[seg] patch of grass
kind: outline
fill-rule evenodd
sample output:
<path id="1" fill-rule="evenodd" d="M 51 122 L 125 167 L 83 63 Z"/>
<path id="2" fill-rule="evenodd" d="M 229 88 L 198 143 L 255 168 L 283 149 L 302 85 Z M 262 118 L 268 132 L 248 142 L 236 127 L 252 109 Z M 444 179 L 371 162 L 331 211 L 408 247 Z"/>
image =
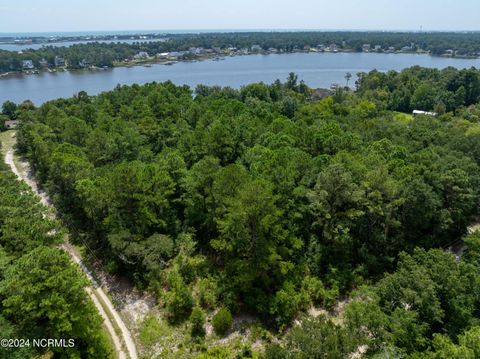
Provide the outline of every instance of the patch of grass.
<path id="1" fill-rule="evenodd" d="M 400 122 L 404 124 L 408 124 L 412 122 L 413 120 L 413 115 L 405 113 L 397 112 L 395 112 L 395 119 Z"/>
<path id="2" fill-rule="evenodd" d="M 168 324 L 157 317 L 152 315 L 146 318 L 141 325 L 138 338 L 141 344 L 146 347 L 150 347 L 164 340 L 173 334 L 173 330 Z"/>
<path id="3" fill-rule="evenodd" d="M 0 132 L 0 141 L 2 144 L 1 149 L 3 157 L 9 149 L 13 146 L 15 142 L 15 138 L 12 138 L 12 134 L 16 131 L 11 130 L 7 130 L 9 131 Z"/>

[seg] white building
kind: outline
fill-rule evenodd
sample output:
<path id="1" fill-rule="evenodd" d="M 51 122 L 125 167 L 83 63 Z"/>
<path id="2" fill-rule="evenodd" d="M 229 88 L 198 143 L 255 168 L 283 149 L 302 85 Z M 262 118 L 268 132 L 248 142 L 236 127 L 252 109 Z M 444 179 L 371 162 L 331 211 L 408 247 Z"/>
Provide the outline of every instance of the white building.
<path id="1" fill-rule="evenodd" d="M 432 116 L 434 117 L 438 115 L 436 112 L 430 112 L 419 110 L 413 110 L 412 115 L 416 116 L 421 115 Z"/>
<path id="2" fill-rule="evenodd" d="M 134 54 L 134 59 L 137 60 L 143 60 L 148 59 L 149 56 L 147 52 L 143 51 L 140 51 L 140 52 L 135 55 Z"/>
<path id="3" fill-rule="evenodd" d="M 22 63 L 22 68 L 27 70 L 34 69 L 33 61 L 31 60 L 23 60 Z"/>
<path id="4" fill-rule="evenodd" d="M 65 60 L 64 58 L 59 56 L 55 56 L 54 61 L 55 66 L 65 66 Z"/>

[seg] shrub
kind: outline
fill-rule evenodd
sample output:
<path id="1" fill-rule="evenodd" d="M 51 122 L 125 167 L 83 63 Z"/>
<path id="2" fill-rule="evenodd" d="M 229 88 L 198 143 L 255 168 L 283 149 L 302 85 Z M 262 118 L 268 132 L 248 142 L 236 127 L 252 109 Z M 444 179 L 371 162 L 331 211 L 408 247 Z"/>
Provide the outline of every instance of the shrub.
<path id="1" fill-rule="evenodd" d="M 338 299 L 339 295 L 339 291 L 337 286 L 333 286 L 332 288 L 328 289 L 326 288 L 321 280 L 315 277 L 307 276 L 304 280 L 302 284 L 303 289 L 308 295 L 314 304 L 323 306 L 328 308 L 334 305 Z"/>
<path id="2" fill-rule="evenodd" d="M 191 335 L 194 337 L 204 337 L 205 335 L 205 331 L 204 327 L 205 321 L 205 315 L 202 309 L 198 307 L 195 307 L 192 311 L 191 315 L 190 316 L 190 321 L 192 326 L 191 329 Z"/>
<path id="3" fill-rule="evenodd" d="M 166 295 L 166 308 L 169 319 L 172 323 L 187 318 L 191 313 L 194 302 L 192 295 L 189 288 L 185 284 L 182 280 L 177 280 L 174 285 Z"/>
<path id="4" fill-rule="evenodd" d="M 219 335 L 224 336 L 232 326 L 233 320 L 232 314 L 228 308 L 222 308 L 216 313 L 212 319 L 212 323 L 215 333 Z"/>
<path id="5" fill-rule="evenodd" d="M 299 291 L 291 282 L 286 282 L 281 290 L 277 291 L 277 292 L 272 302 L 270 310 L 271 314 L 275 315 L 277 321 L 279 325 L 284 325 L 288 324 L 301 309 L 306 309 L 308 302 L 308 297 L 303 291 Z"/>
<path id="6" fill-rule="evenodd" d="M 199 291 L 199 302 L 202 307 L 211 309 L 215 308 L 217 301 L 218 286 L 214 279 L 210 278 L 204 278 L 199 281 L 198 285 Z"/>

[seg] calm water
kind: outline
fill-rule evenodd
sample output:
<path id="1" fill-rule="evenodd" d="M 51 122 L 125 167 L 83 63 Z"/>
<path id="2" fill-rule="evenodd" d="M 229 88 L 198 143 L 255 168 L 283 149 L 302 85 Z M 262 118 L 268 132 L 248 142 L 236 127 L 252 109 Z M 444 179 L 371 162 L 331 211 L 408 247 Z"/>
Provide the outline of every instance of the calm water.
<path id="1" fill-rule="evenodd" d="M 39 49 L 45 46 L 62 47 L 69 47 L 73 45 L 80 44 L 86 44 L 95 42 L 102 43 L 118 43 L 116 42 L 131 44 L 135 43 L 148 42 L 153 42 L 166 41 L 163 39 L 117 39 L 115 40 L 104 40 L 82 41 L 67 41 L 37 44 L 30 44 L 26 45 L 16 44 L 10 44 L 0 43 L 0 50 L 15 51 L 25 51 L 29 49 Z"/>
<path id="2" fill-rule="evenodd" d="M 324 53 L 299 53 L 297 54 L 269 55 L 265 56 L 261 55 L 237 57 L 229 57 L 222 61 L 211 60 L 191 63 L 178 63 L 172 66 L 167 66 L 158 64 L 150 67 L 139 66 L 128 68 L 116 68 L 108 71 L 88 72 L 77 72 L 43 73 L 39 75 L 22 75 L 0 79 L 0 103 L 8 99 L 18 103 L 28 98 L 38 105 L 48 100 L 63 97 L 69 97 L 83 90 L 92 95 L 104 91 L 110 90 L 118 84 L 128 84 L 170 80 L 179 85 L 187 84 L 193 87 L 199 84 L 229 86 L 237 88 L 245 84 L 262 81 L 267 83 L 286 78 L 289 72 L 294 72 L 311 87 L 328 87 L 333 83 L 345 84 L 344 76 L 348 72 L 354 73 L 376 69 L 383 71 L 401 69 L 416 65 L 437 68 L 452 66 L 457 68 L 480 67 L 480 59 L 452 59 L 410 54 Z"/>

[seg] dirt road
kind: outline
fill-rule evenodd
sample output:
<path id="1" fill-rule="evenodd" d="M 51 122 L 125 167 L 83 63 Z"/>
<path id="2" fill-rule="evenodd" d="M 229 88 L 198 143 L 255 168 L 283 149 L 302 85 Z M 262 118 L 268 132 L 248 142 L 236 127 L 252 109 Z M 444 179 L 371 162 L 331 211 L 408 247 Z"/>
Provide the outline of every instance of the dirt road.
<path id="1" fill-rule="evenodd" d="M 79 265 L 91 283 L 91 287 L 86 288 L 87 293 L 93 302 L 103 320 L 111 339 L 117 353 L 118 358 L 123 359 L 138 359 L 136 347 L 131 334 L 108 297 L 102 289 L 97 283 L 90 272 L 82 262 L 80 257 L 72 246 L 67 241 L 60 247 L 70 255 L 73 261 Z M 42 203 L 47 206 L 51 206 L 48 196 L 44 192 L 40 191 L 35 181 L 29 176 L 28 171 L 21 171 L 15 163 L 13 149 L 9 148 L 5 155 L 5 163 L 10 166 L 13 173 L 21 180 L 28 184 L 31 188 L 39 197 Z M 28 164 L 22 163 L 22 167 L 28 168 Z M 117 335 L 116 327 L 122 335 Z M 125 351 L 124 346 L 127 350 Z"/>

